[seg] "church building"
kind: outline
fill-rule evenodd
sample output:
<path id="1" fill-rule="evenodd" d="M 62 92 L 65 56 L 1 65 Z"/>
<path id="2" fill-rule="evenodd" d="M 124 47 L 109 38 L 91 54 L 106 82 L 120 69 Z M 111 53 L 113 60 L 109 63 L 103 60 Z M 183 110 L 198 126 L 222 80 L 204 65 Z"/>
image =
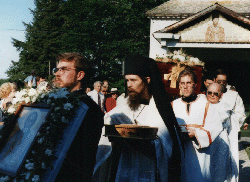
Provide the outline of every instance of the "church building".
<path id="1" fill-rule="evenodd" d="M 169 0 L 163 4 L 147 12 L 146 15 L 150 20 L 150 47 L 149 56 L 154 59 L 158 57 L 166 57 L 167 54 L 176 50 L 183 49 L 187 54 L 198 58 L 205 63 L 205 69 L 209 71 L 214 71 L 218 69 L 225 69 L 229 74 L 229 84 L 234 85 L 243 99 L 244 103 L 250 103 L 250 98 L 249 93 L 250 89 L 250 85 L 249 81 L 250 77 L 250 0 Z"/>

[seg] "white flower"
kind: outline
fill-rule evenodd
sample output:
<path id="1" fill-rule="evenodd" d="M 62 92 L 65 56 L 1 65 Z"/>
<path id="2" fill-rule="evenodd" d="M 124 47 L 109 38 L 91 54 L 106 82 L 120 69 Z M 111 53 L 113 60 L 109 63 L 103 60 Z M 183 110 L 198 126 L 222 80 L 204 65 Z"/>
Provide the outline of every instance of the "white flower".
<path id="1" fill-rule="evenodd" d="M 190 61 L 196 63 L 197 64 L 201 61 L 197 58 L 192 57 L 191 56 Z"/>
<path id="2" fill-rule="evenodd" d="M 21 101 L 16 98 L 13 98 L 12 101 L 13 106 L 14 105 L 18 102 Z"/>
<path id="3" fill-rule="evenodd" d="M 30 101 L 30 97 L 27 97 L 23 100 L 27 103 L 30 103 L 31 99 Z"/>
<path id="4" fill-rule="evenodd" d="M 9 180 L 9 176 L 4 176 L 6 177 L 2 177 L 0 178 L 0 182 L 4 182 Z"/>
<path id="5" fill-rule="evenodd" d="M 37 95 L 37 90 L 33 88 L 32 88 L 28 90 L 28 95 L 31 97 Z"/>
<path id="6" fill-rule="evenodd" d="M 42 162 L 42 164 L 41 168 L 46 169 L 46 165 L 45 162 Z"/>
<path id="7" fill-rule="evenodd" d="M 178 55 L 180 53 L 178 51 L 174 51 L 173 53 L 174 55 Z"/>
<path id="8" fill-rule="evenodd" d="M 18 100 L 22 100 L 23 94 L 24 96 L 23 92 L 19 91 L 21 92 L 17 91 L 15 94 L 15 98 Z"/>
<path id="9" fill-rule="evenodd" d="M 8 113 L 13 114 L 15 112 L 15 108 L 14 107 L 10 107 L 7 111 Z"/>
<path id="10" fill-rule="evenodd" d="M 51 103 L 51 99 L 48 99 L 47 102 L 48 105 L 52 104 Z"/>
<path id="11" fill-rule="evenodd" d="M 50 93 L 48 96 L 49 98 L 53 98 L 52 97 L 56 99 L 59 97 L 54 93 Z"/>
<path id="12" fill-rule="evenodd" d="M 34 163 L 28 163 L 24 165 L 26 166 L 25 167 L 29 170 L 35 169 L 34 168 Z"/>
<path id="13" fill-rule="evenodd" d="M 62 116 L 62 121 L 63 123 L 67 123 L 69 121 L 64 117 L 66 116 Z"/>
<path id="14" fill-rule="evenodd" d="M 30 176 L 30 172 L 28 172 L 25 177 L 26 180 L 28 180 Z"/>
<path id="15" fill-rule="evenodd" d="M 61 108 L 62 107 L 57 107 L 53 110 L 56 112 L 60 110 Z"/>
<path id="16" fill-rule="evenodd" d="M 185 57 L 181 55 L 177 55 L 173 56 L 174 61 L 175 60 L 179 60 L 180 62 L 184 62 L 185 61 Z"/>
<path id="17" fill-rule="evenodd" d="M 32 103 L 34 103 L 38 97 L 38 95 L 34 96 L 32 99 Z"/>
<path id="18" fill-rule="evenodd" d="M 66 103 L 65 105 L 64 103 L 64 108 L 65 110 L 69 110 L 73 108 L 73 105 L 70 103 Z"/>
<path id="19" fill-rule="evenodd" d="M 34 175 L 32 179 L 33 182 L 38 182 L 40 179 L 39 175 Z"/>
<path id="20" fill-rule="evenodd" d="M 46 149 L 45 154 L 49 156 L 53 155 L 52 154 L 52 150 L 48 149 Z"/>
<path id="21" fill-rule="evenodd" d="M 44 92 L 41 96 L 42 100 L 46 95 Z"/>
<path id="22" fill-rule="evenodd" d="M 38 143 L 41 144 L 43 142 L 44 138 L 43 137 L 38 139 Z"/>

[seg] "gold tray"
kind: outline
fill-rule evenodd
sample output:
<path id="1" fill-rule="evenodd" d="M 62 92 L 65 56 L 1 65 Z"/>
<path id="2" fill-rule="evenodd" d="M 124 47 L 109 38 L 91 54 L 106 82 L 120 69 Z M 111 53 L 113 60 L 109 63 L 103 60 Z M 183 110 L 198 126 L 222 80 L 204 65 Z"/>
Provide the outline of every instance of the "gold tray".
<path id="1" fill-rule="evenodd" d="M 157 139 L 157 133 L 158 129 L 157 127 L 143 126 L 131 124 L 122 124 L 118 125 L 104 125 L 105 127 L 105 136 L 118 138 L 133 139 L 148 140 L 152 140 Z"/>

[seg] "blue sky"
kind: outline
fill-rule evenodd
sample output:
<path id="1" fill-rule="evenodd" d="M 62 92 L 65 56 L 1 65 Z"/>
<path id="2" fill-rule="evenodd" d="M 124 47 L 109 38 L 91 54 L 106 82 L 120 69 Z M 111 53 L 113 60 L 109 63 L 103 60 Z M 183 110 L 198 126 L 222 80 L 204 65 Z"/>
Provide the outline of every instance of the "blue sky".
<path id="1" fill-rule="evenodd" d="M 29 9 L 35 9 L 34 0 L 1 0 L 0 9 L 0 44 L 0 79 L 3 78 L 7 78 L 7 74 L 5 73 L 10 66 L 11 64 L 11 60 L 15 61 L 16 63 L 19 59 L 19 52 L 17 52 L 15 48 L 12 44 L 11 42 L 12 38 L 18 39 L 19 40 L 24 41 L 25 37 L 25 28 L 22 22 L 28 23 L 31 22 L 33 17 Z"/>

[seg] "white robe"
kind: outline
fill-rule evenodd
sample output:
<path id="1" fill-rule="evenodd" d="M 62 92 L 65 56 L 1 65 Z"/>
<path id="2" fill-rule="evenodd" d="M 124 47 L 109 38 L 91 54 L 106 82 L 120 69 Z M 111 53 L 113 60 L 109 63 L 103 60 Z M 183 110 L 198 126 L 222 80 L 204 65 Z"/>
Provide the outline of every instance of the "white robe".
<path id="1" fill-rule="evenodd" d="M 239 159 L 238 136 L 238 132 L 240 131 L 240 127 L 243 125 L 244 121 L 246 118 L 244 105 L 242 99 L 239 95 L 238 92 L 230 90 L 227 90 L 227 92 L 223 94 L 222 98 L 221 99 L 221 103 L 224 103 L 228 105 L 231 112 L 230 118 L 229 122 L 230 124 L 228 128 L 228 132 L 230 144 L 230 147 L 233 159 L 236 162 L 237 166 L 237 173 L 239 173 Z M 238 176 L 237 178 L 233 181 L 238 181 Z"/>
<path id="2" fill-rule="evenodd" d="M 155 175 L 157 174 L 159 178 L 158 180 L 163 182 L 167 182 L 168 176 L 168 162 L 172 154 L 172 140 L 168 131 L 157 109 L 153 98 L 151 98 L 149 105 L 140 105 L 139 109 L 135 112 L 131 110 L 127 104 L 118 106 L 105 115 L 105 119 L 104 120 L 105 124 L 135 124 L 135 118 L 139 125 L 145 125 L 153 127 L 158 127 L 157 139 L 153 141 L 155 146 L 156 152 L 157 168 L 157 172 L 155 172 L 155 166 L 154 161 L 139 153 L 131 151 L 127 152 L 122 152 L 120 159 L 116 177 L 116 181 L 120 182 L 124 181 L 146 181 L 155 182 Z M 103 136 L 104 130 L 99 143 L 96 165 L 94 171 L 94 181 L 105 181 L 105 176 L 100 170 L 104 165 L 107 170 L 107 164 L 108 158 L 112 150 L 111 145 L 107 138 Z"/>
<path id="3" fill-rule="evenodd" d="M 195 138 L 191 140 L 186 133 L 186 141 L 184 145 L 185 151 L 185 163 L 186 169 L 187 181 L 194 182 L 199 182 L 230 181 L 231 178 L 230 169 L 229 145 L 226 131 L 223 128 L 222 123 L 222 119 L 218 112 L 217 113 L 216 107 L 209 103 L 209 105 L 206 116 L 204 121 L 205 111 L 207 100 L 204 98 L 199 96 L 196 100 L 190 103 L 189 114 L 187 111 L 187 104 L 180 98 L 173 101 L 173 109 L 178 122 L 180 126 L 186 127 L 187 126 L 193 128 L 195 131 Z"/>

